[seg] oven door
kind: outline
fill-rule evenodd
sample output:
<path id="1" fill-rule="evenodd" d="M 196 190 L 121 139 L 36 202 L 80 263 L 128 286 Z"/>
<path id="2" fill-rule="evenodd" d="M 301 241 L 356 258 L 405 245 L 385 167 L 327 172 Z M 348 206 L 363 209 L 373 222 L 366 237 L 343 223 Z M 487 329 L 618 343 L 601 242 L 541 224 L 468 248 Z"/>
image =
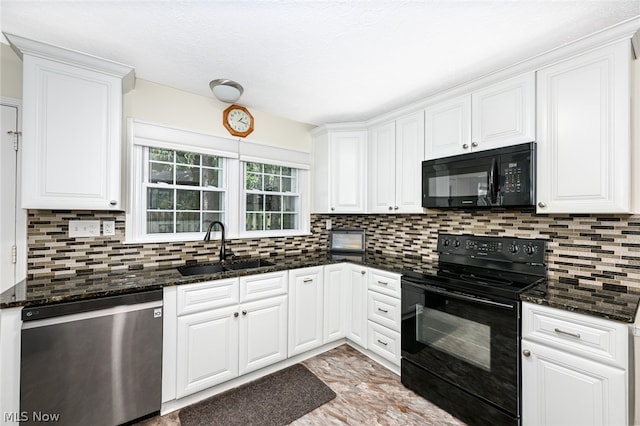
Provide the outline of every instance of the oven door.
<path id="1" fill-rule="evenodd" d="M 495 301 L 450 291 L 423 283 L 413 282 L 403 276 L 402 281 L 402 329 L 401 339 L 402 357 L 443 380 L 453 384 L 464 391 L 486 400 L 519 418 L 519 314 L 520 304 L 516 301 Z"/>

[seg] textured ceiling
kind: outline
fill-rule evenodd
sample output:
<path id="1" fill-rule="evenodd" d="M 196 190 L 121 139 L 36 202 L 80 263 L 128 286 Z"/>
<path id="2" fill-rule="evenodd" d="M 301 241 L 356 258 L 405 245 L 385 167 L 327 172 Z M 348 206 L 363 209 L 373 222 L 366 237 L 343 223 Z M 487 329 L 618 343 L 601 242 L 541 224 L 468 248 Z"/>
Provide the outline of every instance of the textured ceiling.
<path id="1" fill-rule="evenodd" d="M 366 120 L 449 87 L 471 80 L 634 17 L 640 16 L 640 0 L 602 1 L 578 0 L 444 1 L 306 1 L 246 0 L 224 1 L 68 1 L 21 1 L 0 0 L 0 29 L 6 32 L 95 55 L 133 66 L 137 77 L 211 98 L 208 82 L 216 78 L 229 78 L 241 83 L 246 90 L 238 103 L 272 114 L 312 124 Z"/>

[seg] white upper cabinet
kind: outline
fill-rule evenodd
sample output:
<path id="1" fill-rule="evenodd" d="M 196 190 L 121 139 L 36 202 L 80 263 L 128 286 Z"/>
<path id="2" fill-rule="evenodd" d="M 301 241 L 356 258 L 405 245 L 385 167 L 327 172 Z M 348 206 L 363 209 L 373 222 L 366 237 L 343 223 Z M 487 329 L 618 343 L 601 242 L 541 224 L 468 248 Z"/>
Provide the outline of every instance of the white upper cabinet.
<path id="1" fill-rule="evenodd" d="M 313 176 L 313 213 L 364 213 L 366 209 L 366 147 L 367 133 L 363 130 L 332 130 L 314 137 L 312 150 L 314 159 Z"/>
<path id="2" fill-rule="evenodd" d="M 430 159 L 501 147 L 535 140 L 535 74 L 530 72 L 455 98 L 426 107 L 426 127 L 425 156 Z"/>
<path id="3" fill-rule="evenodd" d="M 538 72 L 538 139 L 537 148 L 538 170 L 537 187 L 538 213 L 629 213 L 631 209 L 631 198 L 630 90 L 630 43 L 625 40 L 547 67 Z"/>
<path id="4" fill-rule="evenodd" d="M 8 39 L 23 58 L 23 128 L 22 207 L 37 209 L 76 209 L 123 210 L 121 172 L 122 116 L 122 92 L 133 87 L 133 69 L 120 64 L 14 36 L 8 35 Z"/>
<path id="5" fill-rule="evenodd" d="M 369 147 L 369 211 L 375 213 L 421 213 L 421 163 L 424 158 L 424 114 L 422 110 L 391 122 L 372 127 L 369 133 L 370 142 Z"/>

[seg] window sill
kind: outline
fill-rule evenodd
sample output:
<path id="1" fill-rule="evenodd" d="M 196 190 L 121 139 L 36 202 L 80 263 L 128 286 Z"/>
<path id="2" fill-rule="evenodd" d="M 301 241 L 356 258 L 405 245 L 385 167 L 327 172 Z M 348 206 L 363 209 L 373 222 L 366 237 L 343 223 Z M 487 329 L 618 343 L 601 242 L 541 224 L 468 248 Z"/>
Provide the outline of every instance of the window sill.
<path id="1" fill-rule="evenodd" d="M 144 236 L 133 238 L 125 238 L 124 244 L 136 244 L 159 243 L 175 243 L 193 241 L 203 241 L 206 232 L 179 235 L 173 234 L 164 235 Z M 245 232 L 238 235 L 225 235 L 226 240 L 245 239 L 276 238 L 281 237 L 300 237 L 313 235 L 309 231 L 298 230 L 294 231 L 265 231 Z M 222 237 L 220 231 L 211 234 L 211 240 L 218 240 Z"/>

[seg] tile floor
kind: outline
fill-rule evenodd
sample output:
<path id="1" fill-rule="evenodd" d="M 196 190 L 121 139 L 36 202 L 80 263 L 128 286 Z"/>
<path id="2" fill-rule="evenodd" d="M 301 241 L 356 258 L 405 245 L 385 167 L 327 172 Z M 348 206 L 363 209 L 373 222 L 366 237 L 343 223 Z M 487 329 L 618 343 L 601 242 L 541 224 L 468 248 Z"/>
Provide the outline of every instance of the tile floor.
<path id="1" fill-rule="evenodd" d="M 336 398 L 293 422 L 293 426 L 318 425 L 395 425 L 400 426 L 417 425 L 460 426 L 465 424 L 403 386 L 398 376 L 362 354 L 348 345 L 344 345 L 302 362 L 304 365 L 336 392 Z M 151 418 L 138 426 L 180 426 L 178 411 L 167 415 Z"/>

